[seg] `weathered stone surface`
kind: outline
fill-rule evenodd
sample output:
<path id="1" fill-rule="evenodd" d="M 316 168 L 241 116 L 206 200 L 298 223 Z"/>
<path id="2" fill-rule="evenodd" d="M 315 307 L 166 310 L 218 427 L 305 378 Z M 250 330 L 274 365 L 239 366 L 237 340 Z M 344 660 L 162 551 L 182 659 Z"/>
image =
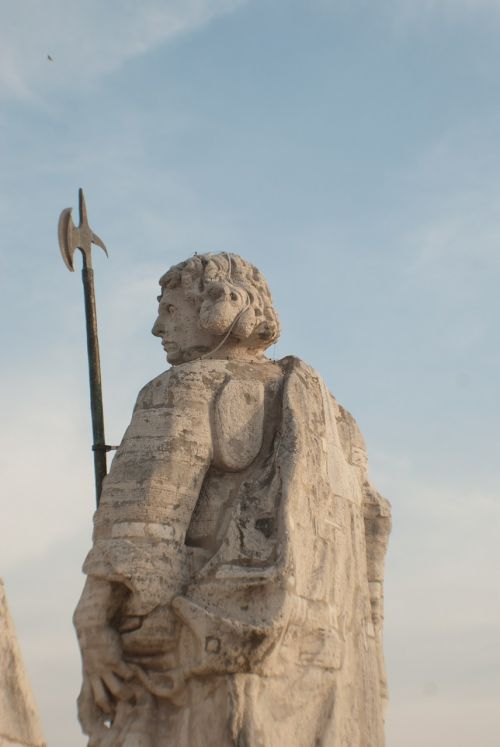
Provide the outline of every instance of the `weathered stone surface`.
<path id="1" fill-rule="evenodd" d="M 390 527 L 390 507 L 368 481 L 366 451 L 360 431 L 351 415 L 337 404 L 316 372 L 295 357 L 272 363 L 263 352 L 279 335 L 279 325 L 264 278 L 253 266 L 233 254 L 200 255 L 170 270 L 161 280 L 159 315 L 152 332 L 161 338 L 172 367 L 143 388 L 105 484 L 94 526 L 94 544 L 83 566 L 88 578 L 74 618 L 83 658 L 83 686 L 79 701 L 80 721 L 95 747 L 383 747 L 383 716 L 386 688 L 382 648 L 383 598 L 383 564 Z"/>
<path id="2" fill-rule="evenodd" d="M 3 583 L 0 578 L 0 747 L 46 747 L 34 701 L 23 665 L 13 623 L 9 615 Z"/>

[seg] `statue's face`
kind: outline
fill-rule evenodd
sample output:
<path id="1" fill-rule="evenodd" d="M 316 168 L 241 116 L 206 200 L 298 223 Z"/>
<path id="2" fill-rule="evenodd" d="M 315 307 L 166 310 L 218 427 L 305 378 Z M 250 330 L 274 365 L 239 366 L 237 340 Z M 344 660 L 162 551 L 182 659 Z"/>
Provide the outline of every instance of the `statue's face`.
<path id="1" fill-rule="evenodd" d="M 163 347 L 167 355 L 167 361 L 174 365 L 191 360 L 210 350 L 215 345 L 215 339 L 213 335 L 200 327 L 199 322 L 199 314 L 193 303 L 186 299 L 183 288 L 163 289 L 162 294 L 158 298 L 159 302 L 158 317 L 152 329 L 152 334 L 161 338 Z"/>

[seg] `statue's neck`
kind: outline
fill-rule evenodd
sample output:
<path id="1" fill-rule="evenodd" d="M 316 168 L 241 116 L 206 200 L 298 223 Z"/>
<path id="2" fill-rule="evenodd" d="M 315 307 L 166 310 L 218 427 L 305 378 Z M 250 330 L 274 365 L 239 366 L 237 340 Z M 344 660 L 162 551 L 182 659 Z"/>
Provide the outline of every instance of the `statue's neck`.
<path id="1" fill-rule="evenodd" d="M 183 360 L 178 363 L 185 363 L 197 360 L 236 360 L 245 362 L 265 362 L 267 359 L 263 351 L 249 349 L 245 347 L 233 344 L 229 345 L 225 344 L 219 348 L 215 345 L 212 349 L 202 348 L 192 348 L 183 352 Z"/>

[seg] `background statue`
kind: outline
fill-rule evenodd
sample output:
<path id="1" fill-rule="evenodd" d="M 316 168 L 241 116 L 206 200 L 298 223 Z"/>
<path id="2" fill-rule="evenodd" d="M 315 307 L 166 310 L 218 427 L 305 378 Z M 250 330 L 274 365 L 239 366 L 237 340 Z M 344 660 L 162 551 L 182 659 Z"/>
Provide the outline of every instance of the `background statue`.
<path id="1" fill-rule="evenodd" d="M 47 747 L 43 734 L 34 698 L 23 662 L 14 624 L 9 611 L 2 579 L 0 579 L 0 747 Z"/>
<path id="2" fill-rule="evenodd" d="M 318 374 L 293 356 L 273 363 L 263 353 L 279 336 L 279 323 L 266 282 L 259 270 L 235 254 L 198 255 L 172 268 L 160 279 L 159 314 L 152 333 L 161 338 L 171 368 L 144 387 L 104 485 L 95 523 L 93 547 L 83 566 L 88 578 L 74 617 L 83 658 L 83 685 L 79 701 L 80 721 L 92 747 L 382 747 L 383 743 L 383 709 L 386 692 L 382 647 L 383 563 L 390 526 L 389 504 L 368 483 L 365 444 L 354 420 L 333 398 Z"/>

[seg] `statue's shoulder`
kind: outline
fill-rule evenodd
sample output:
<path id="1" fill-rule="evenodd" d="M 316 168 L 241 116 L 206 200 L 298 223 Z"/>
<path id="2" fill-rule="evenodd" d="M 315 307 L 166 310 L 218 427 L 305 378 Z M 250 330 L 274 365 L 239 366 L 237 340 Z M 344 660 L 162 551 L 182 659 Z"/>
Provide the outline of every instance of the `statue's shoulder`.
<path id="1" fill-rule="evenodd" d="M 227 361 L 207 361 L 199 360 L 173 366 L 150 381 L 140 390 L 137 398 L 136 409 L 147 409 L 160 406 L 176 407 L 178 405 L 184 406 L 210 400 L 214 397 L 227 377 Z"/>
<path id="2" fill-rule="evenodd" d="M 297 357 L 293 356 L 288 356 L 285 358 L 281 359 L 280 363 L 289 376 L 296 377 L 305 385 L 313 385 L 313 388 L 319 386 L 322 390 L 323 396 L 328 400 L 335 410 L 336 417 L 345 420 L 348 428 L 354 431 L 359 431 L 359 427 L 356 421 L 350 412 L 340 404 L 330 390 L 327 383 L 318 371 L 309 364 Z"/>
<path id="3" fill-rule="evenodd" d="M 173 368 L 170 368 L 155 377 L 144 385 L 141 391 L 146 391 L 153 388 L 157 388 L 163 386 L 168 386 L 168 384 L 172 374 Z"/>
<path id="4" fill-rule="evenodd" d="M 319 373 L 310 365 L 304 361 L 294 356 L 289 356 L 280 362 L 288 372 L 289 377 L 302 391 L 302 395 L 305 399 L 321 397 L 324 407 L 332 412 L 340 438 L 344 453 L 349 463 L 357 465 L 366 472 L 366 446 L 359 425 L 351 413 L 338 402 Z"/>
<path id="5" fill-rule="evenodd" d="M 293 355 L 290 355 L 283 358 L 278 362 L 284 372 L 286 377 L 295 380 L 297 379 L 305 384 L 314 384 L 326 387 L 324 380 L 320 374 L 309 364 L 303 360 Z"/>
<path id="6" fill-rule="evenodd" d="M 137 399 L 138 404 L 144 400 L 149 398 L 152 393 L 160 389 L 163 390 L 168 387 L 171 376 L 172 369 L 168 369 L 167 371 L 163 372 L 145 384 L 139 392 Z"/>
<path id="7" fill-rule="evenodd" d="M 198 360 L 177 365 L 171 367 L 154 378 L 143 386 L 138 395 L 139 398 L 146 396 L 158 390 L 166 390 L 170 388 L 192 383 L 204 386 L 210 385 L 213 381 L 218 382 L 223 378 L 226 372 L 227 361 L 211 361 Z"/>

